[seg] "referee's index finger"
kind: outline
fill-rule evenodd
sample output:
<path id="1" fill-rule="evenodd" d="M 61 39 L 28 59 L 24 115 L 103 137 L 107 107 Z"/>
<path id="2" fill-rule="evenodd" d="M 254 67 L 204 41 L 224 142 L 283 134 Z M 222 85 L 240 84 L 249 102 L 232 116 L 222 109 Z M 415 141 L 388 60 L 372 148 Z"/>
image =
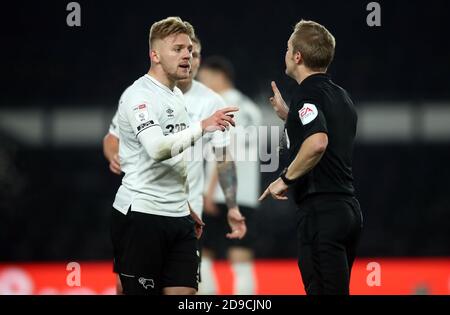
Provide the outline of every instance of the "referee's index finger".
<path id="1" fill-rule="evenodd" d="M 262 194 L 258 200 L 258 201 L 262 201 L 266 198 L 269 193 L 269 191 L 270 190 L 266 189 L 263 194 Z"/>
<path id="2" fill-rule="evenodd" d="M 274 80 L 273 82 L 272 80 L 271 85 L 272 89 L 274 93 L 276 93 L 280 94 L 280 92 Z"/>

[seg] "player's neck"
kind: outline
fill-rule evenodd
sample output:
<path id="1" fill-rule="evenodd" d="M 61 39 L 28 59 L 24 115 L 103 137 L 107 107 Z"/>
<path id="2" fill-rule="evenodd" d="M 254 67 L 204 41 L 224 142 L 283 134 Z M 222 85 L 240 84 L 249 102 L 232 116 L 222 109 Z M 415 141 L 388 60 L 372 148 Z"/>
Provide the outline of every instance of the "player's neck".
<path id="1" fill-rule="evenodd" d="M 188 92 L 191 88 L 193 83 L 193 80 L 181 80 L 177 82 L 177 86 L 183 93 L 184 94 Z"/>
<path id="2" fill-rule="evenodd" d="M 158 69 L 151 67 L 149 71 L 148 70 L 148 75 L 149 75 L 155 79 L 162 84 L 166 86 L 171 90 L 173 91 L 176 85 L 176 81 L 170 79 L 164 71 L 158 71 Z"/>

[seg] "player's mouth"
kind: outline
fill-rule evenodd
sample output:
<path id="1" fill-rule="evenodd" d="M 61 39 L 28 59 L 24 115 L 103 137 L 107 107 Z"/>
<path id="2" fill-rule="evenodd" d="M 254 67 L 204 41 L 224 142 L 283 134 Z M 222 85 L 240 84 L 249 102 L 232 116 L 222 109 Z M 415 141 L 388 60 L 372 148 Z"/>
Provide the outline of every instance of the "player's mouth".
<path id="1" fill-rule="evenodd" d="M 187 70 L 190 71 L 190 64 L 180 64 L 179 67 Z"/>

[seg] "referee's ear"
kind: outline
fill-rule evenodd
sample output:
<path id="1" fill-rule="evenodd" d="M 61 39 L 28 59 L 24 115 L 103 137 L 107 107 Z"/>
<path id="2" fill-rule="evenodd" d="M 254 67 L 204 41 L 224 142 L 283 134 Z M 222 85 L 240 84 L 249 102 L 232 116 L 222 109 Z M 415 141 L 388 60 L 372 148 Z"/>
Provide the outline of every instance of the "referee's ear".
<path id="1" fill-rule="evenodd" d="M 303 59 L 302 55 L 300 51 L 297 51 L 294 55 L 294 60 L 297 65 L 300 65 L 302 63 Z"/>

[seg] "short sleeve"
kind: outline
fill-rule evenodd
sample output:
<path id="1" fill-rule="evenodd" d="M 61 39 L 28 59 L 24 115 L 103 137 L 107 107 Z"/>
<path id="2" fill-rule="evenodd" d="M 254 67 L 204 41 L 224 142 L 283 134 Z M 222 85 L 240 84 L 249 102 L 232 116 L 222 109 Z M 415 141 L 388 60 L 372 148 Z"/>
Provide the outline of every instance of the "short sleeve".
<path id="1" fill-rule="evenodd" d="M 109 127 L 109 133 L 113 135 L 118 138 L 119 138 L 119 134 L 118 117 L 118 111 L 116 111 L 114 117 L 113 117 Z"/>
<path id="2" fill-rule="evenodd" d="M 148 98 L 132 97 L 131 99 L 125 100 L 123 104 L 125 113 L 128 120 L 132 128 L 135 135 L 138 136 L 142 132 L 147 129 L 152 127 L 159 126 L 158 113 L 156 106 L 152 106 L 151 102 Z"/>
<path id="3" fill-rule="evenodd" d="M 302 100 L 297 103 L 297 109 L 296 118 L 298 123 L 302 125 L 303 131 L 303 140 L 316 133 L 328 133 L 327 124 L 325 116 L 323 112 L 321 104 L 315 100 Z"/>

